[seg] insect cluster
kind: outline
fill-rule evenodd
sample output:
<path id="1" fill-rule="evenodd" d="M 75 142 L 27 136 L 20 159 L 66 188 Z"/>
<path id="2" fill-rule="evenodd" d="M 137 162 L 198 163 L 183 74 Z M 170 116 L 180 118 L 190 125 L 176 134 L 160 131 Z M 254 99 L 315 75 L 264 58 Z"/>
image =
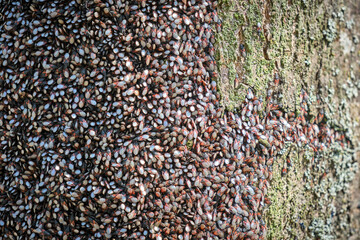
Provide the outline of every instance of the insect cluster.
<path id="1" fill-rule="evenodd" d="M 215 75 L 213 27 L 221 27 L 216 11 L 216 2 L 208 0 L 158 1 L 101 0 L 87 1 L 9 1 L 1 4 L 0 101 L 0 235 L 7 239 L 80 239 L 87 238 L 156 239 L 264 239 L 267 229 L 261 213 L 269 202 L 266 196 L 272 174 L 271 167 L 285 141 L 311 145 L 316 152 L 338 137 L 318 119 L 312 124 L 307 121 L 306 93 L 302 95 L 303 100 L 300 114 L 284 113 L 279 105 L 273 102 L 270 95 L 265 104 L 250 89 L 238 115 L 220 108 L 215 82 L 211 80 Z"/>

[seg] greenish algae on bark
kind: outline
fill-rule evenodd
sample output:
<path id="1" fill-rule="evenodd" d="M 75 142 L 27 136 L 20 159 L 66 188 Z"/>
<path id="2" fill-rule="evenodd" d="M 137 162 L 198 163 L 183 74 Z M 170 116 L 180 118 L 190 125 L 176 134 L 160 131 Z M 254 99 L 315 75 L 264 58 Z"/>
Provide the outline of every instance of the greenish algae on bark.
<path id="1" fill-rule="evenodd" d="M 220 16 L 222 20 L 222 31 L 217 33 L 217 40 L 218 86 L 223 106 L 229 111 L 237 111 L 247 89 L 252 86 L 257 95 L 265 99 L 267 90 L 273 84 L 275 72 L 280 76 L 280 83 L 275 92 L 276 98 L 288 111 L 296 111 L 299 103 L 300 90 L 304 88 L 309 94 L 312 102 L 309 111 L 315 116 L 320 109 L 325 109 L 326 122 L 336 130 L 345 132 L 348 139 L 354 144 L 350 149 L 343 149 L 335 144 L 315 159 L 311 149 L 299 148 L 289 145 L 283 150 L 283 157 L 290 157 L 294 165 L 285 177 L 280 176 L 284 160 L 280 160 L 273 166 L 273 180 L 268 194 L 272 202 L 266 212 L 268 231 L 267 239 L 357 239 L 360 235 L 360 213 L 356 209 L 357 193 L 360 189 L 359 177 L 355 175 L 358 168 L 359 156 L 358 152 L 360 107 L 358 93 L 360 86 L 359 58 L 360 50 L 358 42 L 360 30 L 355 23 L 360 21 L 360 3 L 355 0 L 349 1 L 309 1 L 305 0 L 289 1 L 281 0 L 271 1 L 254 0 L 250 1 L 230 0 L 219 0 Z"/>

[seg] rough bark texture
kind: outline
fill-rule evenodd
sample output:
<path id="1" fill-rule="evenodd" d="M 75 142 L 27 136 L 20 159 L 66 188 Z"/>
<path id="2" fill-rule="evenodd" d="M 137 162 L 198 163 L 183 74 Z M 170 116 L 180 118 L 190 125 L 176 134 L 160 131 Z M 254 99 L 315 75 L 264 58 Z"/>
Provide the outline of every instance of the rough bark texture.
<path id="1" fill-rule="evenodd" d="M 281 164 L 274 164 L 274 177 L 270 194 L 272 203 L 267 212 L 268 239 L 360 239 L 360 213 L 358 207 L 360 200 L 360 189 L 359 176 L 357 172 L 360 155 L 358 149 L 359 132 L 360 100 L 358 93 L 360 86 L 359 60 L 360 50 L 359 40 L 360 26 L 356 24 L 360 21 L 360 2 L 356 0 L 346 1 L 337 0 L 311 1 L 286 1 L 280 0 L 272 1 L 254 0 L 250 1 L 230 0 L 220 0 L 222 23 L 222 31 L 217 33 L 217 53 L 219 89 L 222 97 L 222 103 L 230 110 L 237 110 L 246 90 L 250 87 L 254 88 L 257 94 L 266 97 L 267 90 L 273 85 L 275 73 L 279 75 L 280 83 L 276 90 L 277 100 L 291 111 L 296 111 L 299 103 L 300 90 L 304 88 L 309 94 L 312 100 L 311 112 L 316 115 L 321 109 L 325 109 L 325 115 L 328 124 L 338 131 L 344 131 L 354 146 L 350 149 L 343 149 L 335 145 L 317 158 L 313 159 L 313 151 L 305 148 L 300 149 L 291 145 L 284 149 L 284 156 L 291 156 L 293 166 L 286 177 L 281 177 Z"/>

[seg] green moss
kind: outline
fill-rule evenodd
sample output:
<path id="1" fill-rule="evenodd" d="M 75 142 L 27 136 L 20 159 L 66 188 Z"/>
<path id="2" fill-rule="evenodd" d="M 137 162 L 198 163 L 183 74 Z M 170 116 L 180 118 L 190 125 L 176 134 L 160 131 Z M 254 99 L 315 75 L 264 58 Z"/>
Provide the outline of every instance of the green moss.
<path id="1" fill-rule="evenodd" d="M 293 145 L 288 145 L 284 151 L 284 158 L 289 156 L 293 165 L 291 172 L 290 170 L 285 177 L 281 174 L 283 166 L 279 163 L 285 161 L 282 160 L 274 164 L 273 178 L 269 192 L 269 196 L 272 202 L 266 215 L 266 219 L 268 227 L 268 239 L 288 239 L 296 236 L 302 239 L 306 234 L 298 230 L 301 226 L 301 224 L 306 224 L 306 219 L 309 213 L 309 207 L 311 207 L 313 203 L 312 194 L 301 184 L 298 183 L 302 181 L 304 172 L 305 165 L 302 161 L 302 159 L 296 152 L 292 151 Z"/>
<path id="2" fill-rule="evenodd" d="M 265 96 L 267 86 L 274 73 L 274 61 L 264 59 L 263 51 L 265 40 L 263 30 L 258 35 L 257 28 L 257 23 L 263 23 L 262 11 L 259 7 L 260 1 L 245 2 L 241 1 L 230 0 L 228 1 L 220 1 L 221 10 L 220 15 L 222 19 L 222 31 L 216 35 L 217 43 L 217 60 L 219 69 L 219 77 L 218 82 L 224 106 L 228 109 L 237 108 L 244 98 L 244 94 L 250 86 L 253 88 L 258 96 Z M 246 57 L 241 53 L 240 44 L 244 45 L 246 52 Z"/>

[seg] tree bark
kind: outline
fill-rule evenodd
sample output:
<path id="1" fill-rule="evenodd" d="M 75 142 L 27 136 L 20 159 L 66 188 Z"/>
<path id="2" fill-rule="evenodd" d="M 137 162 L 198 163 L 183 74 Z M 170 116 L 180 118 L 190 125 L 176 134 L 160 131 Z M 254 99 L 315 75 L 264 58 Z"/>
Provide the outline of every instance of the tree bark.
<path id="1" fill-rule="evenodd" d="M 311 151 L 304 148 L 300 149 L 289 145 L 286 149 L 286 155 L 292 159 L 294 166 L 286 177 L 281 177 L 281 163 L 274 164 L 274 177 L 269 194 L 273 203 L 266 212 L 269 239 L 304 239 L 308 238 L 327 239 L 331 237 L 338 239 L 359 239 L 360 217 L 359 209 L 360 193 L 359 176 L 356 172 L 359 161 L 358 143 L 360 107 L 358 93 L 360 85 L 359 70 L 359 27 L 356 23 L 360 21 L 360 2 L 355 0 L 347 1 L 336 0 L 312 1 L 284 1 L 280 0 L 270 1 L 255 0 L 251 1 L 229 0 L 221 0 L 220 5 L 220 15 L 222 19 L 222 31 L 217 33 L 217 55 L 219 87 L 223 105 L 229 110 L 236 110 L 249 87 L 255 89 L 256 93 L 265 99 L 268 90 L 273 89 L 277 101 L 283 104 L 284 108 L 296 112 L 298 108 L 301 89 L 307 91 L 312 102 L 309 110 L 314 116 L 324 110 L 327 124 L 337 131 L 345 132 L 347 137 L 353 144 L 353 148 L 340 150 L 334 146 L 323 154 L 321 159 L 311 160 Z M 274 81 L 279 81 L 279 85 L 275 87 Z"/>

